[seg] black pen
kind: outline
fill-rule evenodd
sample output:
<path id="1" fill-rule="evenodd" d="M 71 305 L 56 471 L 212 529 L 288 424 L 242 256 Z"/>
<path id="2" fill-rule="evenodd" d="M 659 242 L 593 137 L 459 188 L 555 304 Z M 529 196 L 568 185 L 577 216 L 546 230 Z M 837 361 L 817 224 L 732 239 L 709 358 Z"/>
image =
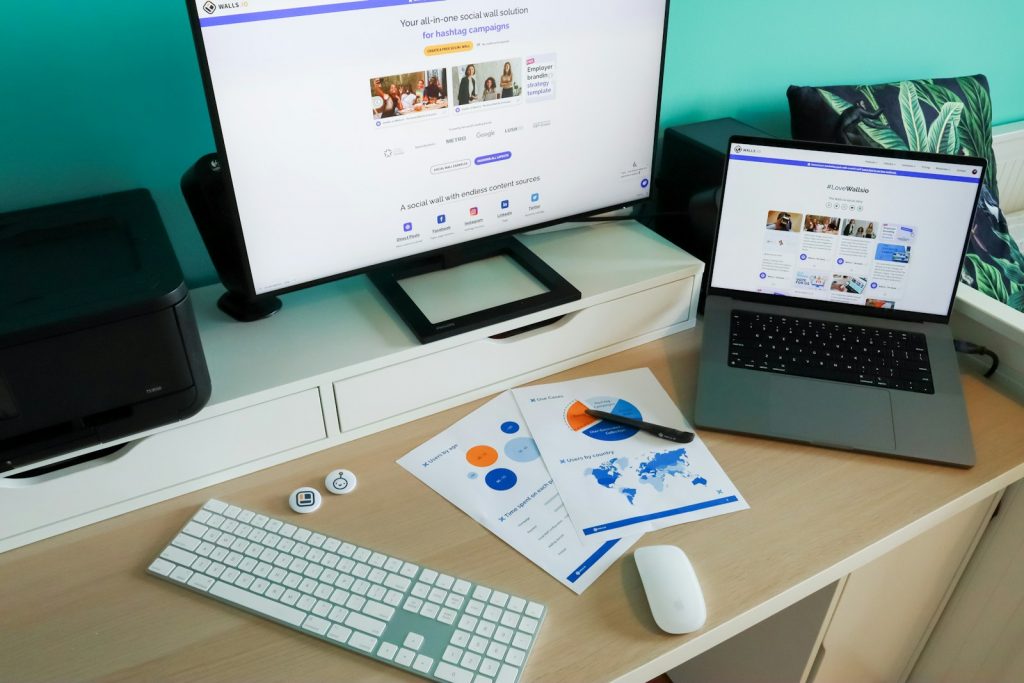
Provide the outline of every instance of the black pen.
<path id="1" fill-rule="evenodd" d="M 585 412 L 590 416 L 638 429 L 652 434 L 658 437 L 677 443 L 690 443 L 694 438 L 694 433 L 675 429 L 596 410 L 587 408 Z"/>

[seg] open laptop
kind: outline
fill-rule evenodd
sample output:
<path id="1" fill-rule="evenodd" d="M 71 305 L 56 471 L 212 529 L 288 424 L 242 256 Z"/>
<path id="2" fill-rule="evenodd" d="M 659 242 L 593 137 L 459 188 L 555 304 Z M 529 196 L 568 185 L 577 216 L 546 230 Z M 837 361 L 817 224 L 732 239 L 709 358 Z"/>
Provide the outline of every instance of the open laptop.
<path id="1" fill-rule="evenodd" d="M 709 270 L 695 420 L 700 426 L 967 467 L 975 460 L 949 320 L 986 163 L 983 159 L 735 136 L 730 142 L 717 232 Z"/>

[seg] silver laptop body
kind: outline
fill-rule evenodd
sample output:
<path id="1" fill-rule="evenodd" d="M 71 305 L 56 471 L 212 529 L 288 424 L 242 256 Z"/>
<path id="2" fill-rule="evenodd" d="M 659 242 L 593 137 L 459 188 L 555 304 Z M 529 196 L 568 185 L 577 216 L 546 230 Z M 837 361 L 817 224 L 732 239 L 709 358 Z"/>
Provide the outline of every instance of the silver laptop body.
<path id="1" fill-rule="evenodd" d="M 718 226 L 708 277 L 695 420 L 698 426 L 966 467 L 973 466 L 975 458 L 949 319 L 986 162 L 980 159 L 767 139 L 739 137 L 731 139 Z M 923 381 L 896 362 L 879 370 L 885 377 L 858 374 L 861 345 L 890 356 L 905 332 L 925 344 L 931 382 Z M 823 361 L 833 367 L 843 381 L 811 375 Z M 871 327 L 867 335 L 847 329 Z"/>

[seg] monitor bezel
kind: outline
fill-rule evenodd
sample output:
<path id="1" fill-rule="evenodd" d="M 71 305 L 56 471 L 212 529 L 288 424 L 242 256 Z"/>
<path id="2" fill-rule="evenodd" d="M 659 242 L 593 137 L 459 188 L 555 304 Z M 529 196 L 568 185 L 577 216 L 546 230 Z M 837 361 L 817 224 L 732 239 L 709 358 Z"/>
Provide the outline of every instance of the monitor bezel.
<path id="1" fill-rule="evenodd" d="M 897 321 L 948 323 L 950 318 L 957 291 L 960 285 L 960 275 L 972 232 L 980 193 L 985 180 L 988 165 L 985 159 L 977 157 L 951 155 L 819 142 L 738 135 L 730 137 L 729 144 L 725 154 L 718 214 L 711 253 L 707 267 L 707 296 L 718 295 L 745 301 L 840 313 L 862 315 Z M 746 144 L 863 156 L 867 154 L 874 156 L 965 165 L 976 165 L 981 167 L 974 199 L 960 255 L 960 265 L 945 315 L 910 311 L 903 309 L 884 309 L 861 305 L 717 287 L 712 285 L 723 212 L 726 200 L 726 184 L 733 146 Z"/>
<path id="2" fill-rule="evenodd" d="M 256 292 L 248 251 L 235 196 L 230 163 L 223 137 L 222 128 L 200 24 L 196 0 L 185 0 L 215 144 L 225 183 L 225 195 L 231 199 L 223 209 L 230 212 L 232 225 L 226 226 L 232 245 L 242 257 L 244 294 L 251 299 L 270 297 L 300 290 L 370 272 L 375 269 L 406 261 L 443 254 L 446 250 L 484 242 L 491 239 L 498 239 L 567 222 L 581 221 L 592 215 L 628 208 L 650 200 L 653 189 L 653 181 L 648 185 L 646 197 L 607 206 L 599 206 L 587 211 L 499 232 L 494 234 L 452 243 L 443 247 L 405 256 L 399 256 L 362 267 L 263 292 Z M 656 106 L 654 121 L 650 171 L 655 168 L 659 137 L 662 94 L 664 81 L 668 28 L 671 0 L 665 0 Z"/>

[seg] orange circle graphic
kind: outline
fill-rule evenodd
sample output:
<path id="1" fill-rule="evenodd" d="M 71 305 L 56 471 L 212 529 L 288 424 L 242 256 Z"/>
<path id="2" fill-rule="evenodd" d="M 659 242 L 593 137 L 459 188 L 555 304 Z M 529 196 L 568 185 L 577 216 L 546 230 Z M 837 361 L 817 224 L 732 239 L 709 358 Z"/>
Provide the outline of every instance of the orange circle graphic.
<path id="1" fill-rule="evenodd" d="M 477 445 L 469 449 L 465 457 L 469 463 L 477 467 L 488 467 L 496 462 L 498 457 L 497 451 L 492 447 L 485 445 Z"/>

